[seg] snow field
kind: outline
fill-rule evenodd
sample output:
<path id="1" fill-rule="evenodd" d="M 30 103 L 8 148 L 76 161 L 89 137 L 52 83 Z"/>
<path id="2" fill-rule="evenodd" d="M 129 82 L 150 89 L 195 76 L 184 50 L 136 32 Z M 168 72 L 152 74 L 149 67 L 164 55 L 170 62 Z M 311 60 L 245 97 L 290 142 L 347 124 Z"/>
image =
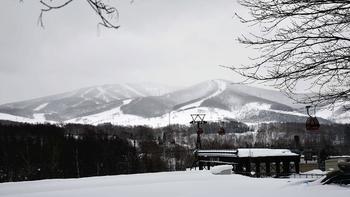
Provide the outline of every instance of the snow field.
<path id="1" fill-rule="evenodd" d="M 218 165 L 220 166 L 215 166 L 211 168 L 210 172 L 215 175 L 232 174 L 232 170 L 233 166 L 231 165 Z"/>
<path id="2" fill-rule="evenodd" d="M 284 179 L 262 178 L 252 178 L 239 175 L 213 175 L 208 171 L 183 171 L 181 172 L 171 172 L 153 173 L 129 175 L 95 177 L 75 179 L 59 179 L 0 184 L 0 196 L 17 197 L 62 197 L 76 197 L 80 196 L 87 197 L 99 196 L 108 197 L 112 196 L 131 197 L 155 197 L 159 196 L 176 197 L 192 197 L 196 196 L 207 197 L 219 196 L 222 197 L 226 196 L 253 197 L 257 196 L 280 197 L 311 197 L 315 196 L 320 197 L 330 197 L 328 196 L 346 197 L 350 196 L 350 187 L 331 185 L 310 184 L 301 179 Z"/>

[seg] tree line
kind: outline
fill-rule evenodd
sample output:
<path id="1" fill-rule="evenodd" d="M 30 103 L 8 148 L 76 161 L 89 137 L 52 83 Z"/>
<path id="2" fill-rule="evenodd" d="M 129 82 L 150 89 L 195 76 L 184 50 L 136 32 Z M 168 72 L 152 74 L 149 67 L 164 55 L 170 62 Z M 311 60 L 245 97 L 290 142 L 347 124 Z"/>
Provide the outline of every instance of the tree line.
<path id="1" fill-rule="evenodd" d="M 94 126 L 90 125 L 70 124 L 63 125 L 18 123 L 6 121 L 0 121 L 0 182 L 34 180 L 53 178 L 70 178 L 152 172 L 182 170 L 191 167 L 195 159 L 193 153 L 196 141 L 196 128 L 182 125 L 173 125 L 161 128 L 151 128 L 144 126 L 138 126 L 128 127 L 105 124 Z M 350 125 L 341 125 L 337 124 L 321 125 L 320 132 L 309 132 L 305 130 L 305 125 L 298 123 L 277 123 L 261 124 L 253 129 L 242 123 L 234 121 L 223 123 L 209 123 L 203 126 L 202 143 L 203 149 L 211 149 L 258 148 L 288 148 L 300 153 L 311 150 L 316 154 L 322 152 L 325 159 L 328 155 L 350 154 Z M 226 130 L 224 136 L 216 133 L 221 126 Z"/>
<path id="2" fill-rule="evenodd" d="M 53 178 L 72 178 L 107 175 L 138 173 L 163 171 L 168 170 L 167 164 L 161 154 L 162 152 L 160 146 L 152 134 L 144 126 L 134 130 L 142 134 L 134 136 L 140 139 L 131 138 L 131 133 L 125 133 L 121 130 L 114 128 L 111 133 L 105 131 L 108 126 L 70 125 L 61 126 L 48 124 L 39 124 L 38 125 L 17 123 L 12 124 L 0 124 L 0 182 L 15 181 L 33 180 Z M 137 145 L 133 140 L 137 141 Z"/>

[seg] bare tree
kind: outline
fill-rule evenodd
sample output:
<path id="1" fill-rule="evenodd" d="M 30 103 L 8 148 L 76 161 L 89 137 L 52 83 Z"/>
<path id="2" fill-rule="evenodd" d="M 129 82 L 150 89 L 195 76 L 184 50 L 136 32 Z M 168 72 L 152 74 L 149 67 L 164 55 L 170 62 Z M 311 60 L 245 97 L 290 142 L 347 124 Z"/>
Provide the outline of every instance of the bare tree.
<path id="1" fill-rule="evenodd" d="M 119 17 L 119 13 L 117 9 L 113 6 L 106 4 L 104 0 L 85 0 L 90 6 L 95 13 L 96 13 L 100 20 L 99 25 L 102 25 L 103 27 L 116 29 L 120 27 L 117 25 L 117 21 Z M 44 27 L 43 18 L 44 13 L 54 10 L 60 9 L 67 6 L 76 0 L 63 0 L 59 1 L 51 0 L 40 0 L 41 5 L 42 4 L 43 8 L 42 8 L 38 19 L 38 23 L 43 27 Z M 24 0 L 19 0 L 22 1 Z"/>
<path id="2" fill-rule="evenodd" d="M 250 17 L 242 17 L 237 14 L 241 22 L 260 27 L 260 32 L 239 37 L 239 41 L 244 44 L 253 47 L 259 51 L 260 55 L 252 58 L 252 63 L 248 65 L 229 67 L 234 71 L 245 77 L 247 81 L 257 81 L 266 82 L 283 91 L 293 98 L 302 103 L 322 104 L 350 101 L 350 0 L 239 0 L 239 4 L 249 9 Z M 300 97 L 296 94 L 298 86 L 304 86 L 310 93 Z"/>

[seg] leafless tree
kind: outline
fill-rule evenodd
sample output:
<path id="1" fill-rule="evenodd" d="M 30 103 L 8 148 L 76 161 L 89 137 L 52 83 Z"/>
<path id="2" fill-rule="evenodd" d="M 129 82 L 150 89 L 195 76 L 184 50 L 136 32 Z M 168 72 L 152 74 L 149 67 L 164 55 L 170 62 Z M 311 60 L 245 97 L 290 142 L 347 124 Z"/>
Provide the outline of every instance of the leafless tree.
<path id="1" fill-rule="evenodd" d="M 115 7 L 105 3 L 105 0 L 85 0 L 90 6 L 95 13 L 96 13 L 100 20 L 99 25 L 101 25 L 107 28 L 111 28 L 115 29 L 119 28 L 119 24 L 118 26 L 117 23 L 119 17 L 119 13 L 117 9 Z M 38 23 L 43 27 L 44 27 L 43 17 L 45 13 L 55 10 L 63 8 L 67 6 L 76 0 L 40 0 L 40 4 L 41 3 L 43 7 L 42 8 L 38 19 Z M 24 0 L 19 0 L 22 1 Z"/>
<path id="2" fill-rule="evenodd" d="M 240 4 L 249 10 L 250 16 L 245 18 L 238 14 L 237 15 L 242 22 L 260 28 L 259 33 L 253 33 L 241 36 L 238 40 L 244 44 L 259 50 L 260 55 L 251 58 L 253 63 L 246 65 L 229 67 L 234 71 L 245 77 L 247 81 L 260 81 L 271 85 L 285 92 L 293 98 L 302 103 L 323 104 L 350 101 L 350 0 L 239 0 Z M 310 92 L 302 97 L 297 96 L 297 88 L 302 86 Z"/>

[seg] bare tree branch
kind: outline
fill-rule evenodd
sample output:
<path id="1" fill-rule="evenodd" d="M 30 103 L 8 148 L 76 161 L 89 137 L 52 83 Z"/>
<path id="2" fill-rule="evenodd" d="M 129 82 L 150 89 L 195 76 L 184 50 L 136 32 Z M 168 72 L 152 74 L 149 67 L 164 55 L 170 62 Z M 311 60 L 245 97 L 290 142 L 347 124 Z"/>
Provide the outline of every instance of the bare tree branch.
<path id="1" fill-rule="evenodd" d="M 119 25 L 116 25 L 117 21 L 119 18 L 119 14 L 118 10 L 114 7 L 104 3 L 104 0 L 86 0 L 86 1 L 98 16 L 100 20 L 99 25 L 102 25 L 103 27 L 116 29 L 120 27 Z M 67 0 L 62 3 L 58 4 L 54 4 L 54 0 L 40 0 L 40 2 L 43 6 L 40 13 L 38 20 L 38 25 L 39 23 L 41 27 L 44 27 L 43 17 L 44 13 L 54 10 L 60 9 L 67 6 L 73 2 L 75 0 Z"/>
<path id="2" fill-rule="evenodd" d="M 240 4 L 249 9 L 251 18 L 245 18 L 238 16 L 242 23 L 262 26 L 260 34 L 251 34 L 237 38 L 241 43 L 253 47 L 261 52 L 260 56 L 252 58 L 252 64 L 248 65 L 231 67 L 232 70 L 252 81 L 260 81 L 266 83 L 273 82 L 273 86 L 280 89 L 300 103 L 318 103 L 325 104 L 339 102 L 350 101 L 350 0 L 344 0 L 239 0 Z M 302 97 L 296 96 L 297 88 L 302 85 L 310 92 Z"/>

